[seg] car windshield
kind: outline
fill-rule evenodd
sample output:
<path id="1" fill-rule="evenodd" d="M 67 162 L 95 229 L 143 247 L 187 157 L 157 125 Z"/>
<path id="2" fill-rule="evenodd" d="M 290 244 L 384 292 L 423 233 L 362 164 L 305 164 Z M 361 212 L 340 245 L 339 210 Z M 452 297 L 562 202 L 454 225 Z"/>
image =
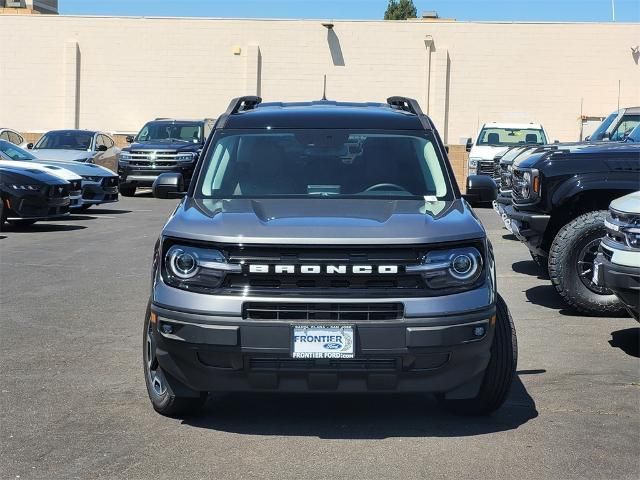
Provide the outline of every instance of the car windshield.
<path id="1" fill-rule="evenodd" d="M 0 140 L 0 158 L 16 161 L 22 161 L 35 160 L 36 157 L 12 143 L 8 142 L 9 141 Z"/>
<path id="2" fill-rule="evenodd" d="M 201 143 L 203 138 L 203 126 L 201 123 L 171 122 L 150 122 L 145 125 L 136 137 L 136 141 L 140 142 L 153 141 L 179 141 L 191 143 Z"/>
<path id="3" fill-rule="evenodd" d="M 604 119 L 600 125 L 596 129 L 589 137 L 591 141 L 596 141 L 604 139 L 604 135 L 615 119 L 618 115 L 618 112 L 614 112 Z"/>
<path id="4" fill-rule="evenodd" d="M 42 136 L 33 149 L 56 149 L 73 150 L 90 151 L 93 138 L 93 133 L 89 132 L 75 131 L 57 131 L 55 132 L 49 132 Z"/>
<path id="5" fill-rule="evenodd" d="M 389 131 L 304 130 L 243 131 L 235 130 L 217 132 L 207 154 L 196 189 L 196 198 L 310 197 L 392 198 L 397 199 L 431 197 L 444 200 L 453 198 L 450 182 L 439 148 L 431 133 Z"/>
<path id="6" fill-rule="evenodd" d="M 543 130 L 532 128 L 508 128 L 486 127 L 481 130 L 477 144 L 479 145 L 502 146 L 507 146 L 521 144 L 546 144 L 547 140 Z"/>

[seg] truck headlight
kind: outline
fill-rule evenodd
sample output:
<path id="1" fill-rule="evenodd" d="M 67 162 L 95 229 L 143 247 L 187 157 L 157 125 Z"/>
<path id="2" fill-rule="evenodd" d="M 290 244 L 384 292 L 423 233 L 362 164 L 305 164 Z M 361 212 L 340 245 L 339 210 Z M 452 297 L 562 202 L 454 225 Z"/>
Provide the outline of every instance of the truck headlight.
<path id="1" fill-rule="evenodd" d="M 178 153 L 175 158 L 177 162 L 190 162 L 194 160 L 195 158 L 195 154 L 191 152 L 185 152 L 183 153 Z"/>
<path id="2" fill-rule="evenodd" d="M 471 158 L 469 160 L 469 168 L 477 168 L 479 159 Z"/>
<path id="3" fill-rule="evenodd" d="M 119 155 L 118 159 L 120 163 L 124 164 L 128 164 L 131 159 L 132 161 L 132 157 L 129 153 L 125 152 L 121 152 Z"/>
<path id="4" fill-rule="evenodd" d="M 163 266 L 162 271 L 165 282 L 171 286 L 187 290 L 203 291 L 219 288 L 227 272 L 240 272 L 242 267 L 238 264 L 229 264 L 221 251 L 211 248 L 178 244 L 173 244 L 167 248 L 163 258 Z"/>
<path id="5" fill-rule="evenodd" d="M 540 178 L 538 170 L 534 169 L 528 170 L 518 170 L 514 169 L 512 172 L 512 176 L 511 181 L 513 189 L 518 193 L 522 200 L 529 202 L 533 202 L 538 199 L 540 192 Z"/>
<path id="6" fill-rule="evenodd" d="M 631 228 L 627 228 L 623 230 L 623 231 L 627 245 L 632 248 L 640 248 L 640 228 L 636 227 Z"/>
<path id="7" fill-rule="evenodd" d="M 464 247 L 451 249 L 430 251 L 423 257 L 422 264 L 413 266 L 407 266 L 405 270 L 409 273 L 420 273 L 429 288 L 440 289 L 451 287 L 463 287 L 473 285 L 481 275 L 483 263 L 480 251 L 474 247 Z"/>

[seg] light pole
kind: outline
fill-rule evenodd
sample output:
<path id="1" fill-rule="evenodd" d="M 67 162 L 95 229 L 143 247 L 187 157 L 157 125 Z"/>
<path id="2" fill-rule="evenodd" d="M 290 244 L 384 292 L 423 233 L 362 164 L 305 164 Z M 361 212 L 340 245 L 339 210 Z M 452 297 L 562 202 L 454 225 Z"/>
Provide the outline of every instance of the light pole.
<path id="1" fill-rule="evenodd" d="M 612 17 L 612 21 L 615 22 L 615 0 L 611 0 Z"/>

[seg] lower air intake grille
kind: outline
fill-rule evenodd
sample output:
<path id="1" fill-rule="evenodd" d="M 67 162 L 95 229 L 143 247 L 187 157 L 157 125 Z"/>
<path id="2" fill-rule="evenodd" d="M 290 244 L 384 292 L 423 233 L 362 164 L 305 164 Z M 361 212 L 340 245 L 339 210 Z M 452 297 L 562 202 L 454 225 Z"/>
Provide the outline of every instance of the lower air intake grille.
<path id="1" fill-rule="evenodd" d="M 249 359 L 249 370 L 263 370 L 312 371 L 393 371 L 398 369 L 398 361 L 393 358 L 334 359 L 315 360 L 313 359 L 294 359 L 283 357 L 272 357 L 258 358 L 254 357 Z"/>
<path id="2" fill-rule="evenodd" d="M 243 306 L 243 318 L 253 320 L 326 321 L 360 321 L 397 320 L 404 317 L 404 307 L 402 303 L 281 303 L 247 302 Z"/>

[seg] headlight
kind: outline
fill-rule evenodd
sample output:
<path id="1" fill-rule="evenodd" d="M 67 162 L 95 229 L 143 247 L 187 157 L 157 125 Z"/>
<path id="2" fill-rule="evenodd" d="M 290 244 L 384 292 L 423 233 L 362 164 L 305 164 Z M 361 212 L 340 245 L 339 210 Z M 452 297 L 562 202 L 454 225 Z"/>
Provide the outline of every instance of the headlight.
<path id="1" fill-rule="evenodd" d="M 186 245 L 174 244 L 167 249 L 164 255 L 163 268 L 163 276 L 166 283 L 171 286 L 187 290 L 204 291 L 219 288 L 227 272 L 240 272 L 242 267 L 238 264 L 229 264 L 221 251 L 214 249 Z"/>
<path id="2" fill-rule="evenodd" d="M 127 163 L 131 160 L 132 160 L 132 158 L 131 154 L 123 152 L 121 152 L 118 158 L 120 162 Z"/>
<path id="3" fill-rule="evenodd" d="M 422 265 L 410 266 L 405 267 L 407 272 L 420 273 L 429 288 L 437 289 L 441 289 L 449 287 L 458 287 L 471 286 L 477 281 L 481 274 L 483 265 L 482 260 L 482 256 L 478 249 L 471 247 L 458 248 L 445 250 L 435 250 L 427 253 L 423 258 Z"/>
<path id="4" fill-rule="evenodd" d="M 475 159 L 471 158 L 469 160 L 469 168 L 477 168 L 478 163 L 479 159 Z"/>
<path id="5" fill-rule="evenodd" d="M 523 200 L 527 202 L 534 202 L 538 199 L 540 192 L 540 179 L 538 170 L 534 169 L 528 170 L 518 170 L 516 169 L 512 171 L 512 176 L 511 180 L 514 192 Z"/>
<path id="6" fill-rule="evenodd" d="M 186 152 L 184 153 L 178 153 L 175 158 L 177 162 L 190 162 L 194 160 L 195 156 L 195 154 L 191 152 Z"/>
<path id="7" fill-rule="evenodd" d="M 21 191 L 31 191 L 36 192 L 40 191 L 41 187 L 40 185 L 18 184 L 9 184 L 10 188 Z"/>
<path id="8" fill-rule="evenodd" d="M 640 248 L 640 228 L 635 227 L 623 229 L 623 231 L 627 245 L 632 248 Z"/>

